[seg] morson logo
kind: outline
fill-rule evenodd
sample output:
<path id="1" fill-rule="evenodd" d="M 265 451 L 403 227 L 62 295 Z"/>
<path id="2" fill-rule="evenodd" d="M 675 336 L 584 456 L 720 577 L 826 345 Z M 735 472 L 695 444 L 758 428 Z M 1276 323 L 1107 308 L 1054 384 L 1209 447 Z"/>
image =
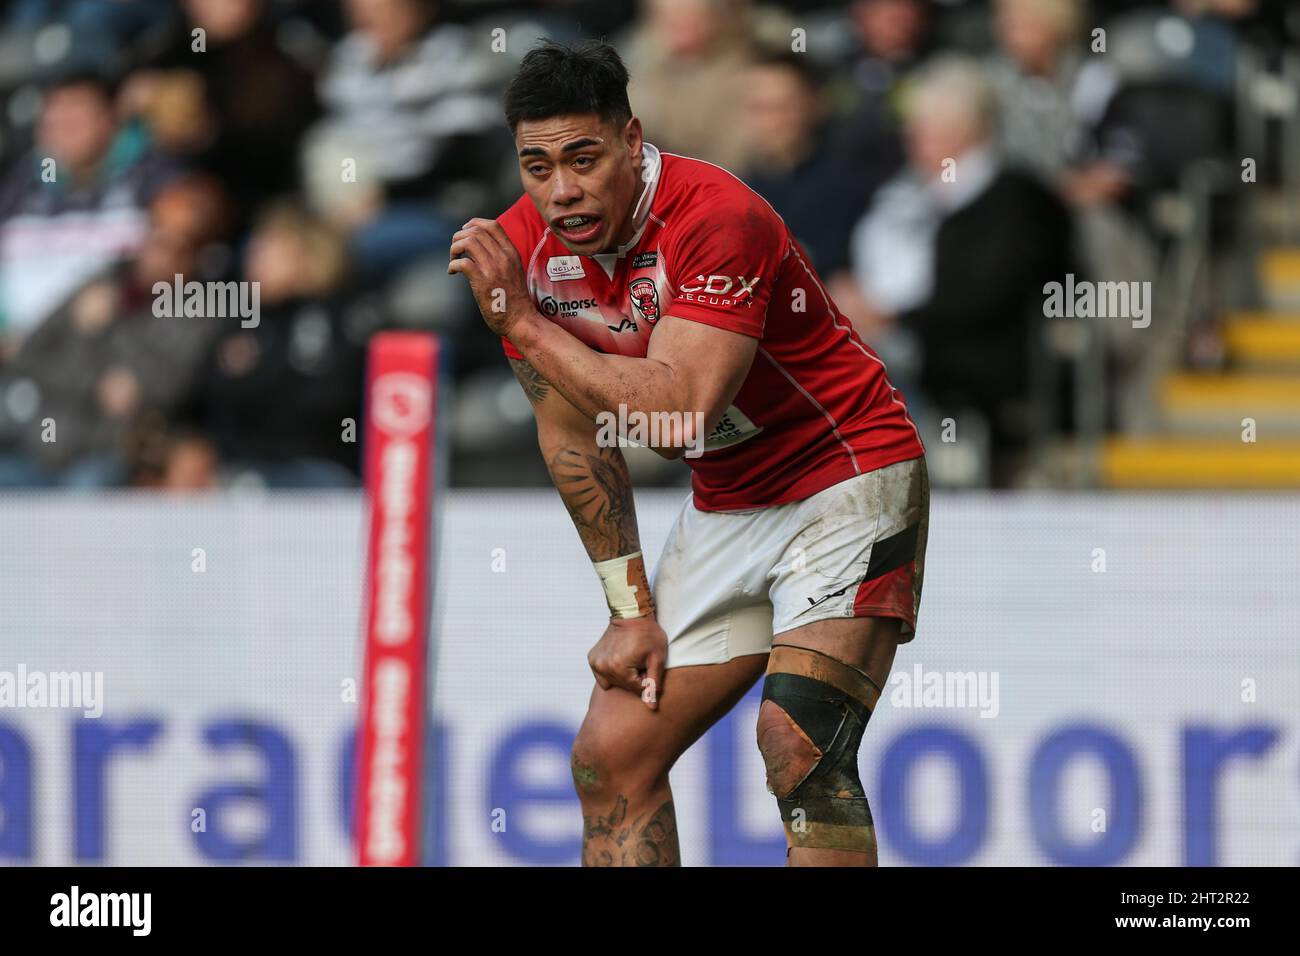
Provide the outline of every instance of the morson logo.
<path id="1" fill-rule="evenodd" d="M 410 373 L 393 372 L 382 375 L 375 381 L 372 394 L 371 413 L 373 423 L 386 435 L 405 438 L 417 434 L 429 424 L 432 406 L 431 389 L 425 379 Z"/>
<path id="2" fill-rule="evenodd" d="M 543 314 L 549 317 L 553 317 L 559 314 L 565 317 L 574 317 L 582 310 L 595 308 L 597 304 L 596 299 L 592 298 L 569 300 L 558 300 L 551 296 L 547 296 L 540 301 L 540 308 Z"/>

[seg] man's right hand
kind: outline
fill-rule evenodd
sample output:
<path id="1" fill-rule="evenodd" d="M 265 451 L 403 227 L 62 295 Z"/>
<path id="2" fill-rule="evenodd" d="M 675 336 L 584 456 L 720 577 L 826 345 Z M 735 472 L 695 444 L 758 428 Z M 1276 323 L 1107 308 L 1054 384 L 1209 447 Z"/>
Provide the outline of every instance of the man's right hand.
<path id="1" fill-rule="evenodd" d="M 600 639 L 588 654 L 588 662 L 599 686 L 606 690 L 616 686 L 632 692 L 642 698 L 652 710 L 658 710 L 658 693 L 663 684 L 663 675 L 667 652 L 667 637 L 652 614 L 644 617 L 612 620 Z"/>

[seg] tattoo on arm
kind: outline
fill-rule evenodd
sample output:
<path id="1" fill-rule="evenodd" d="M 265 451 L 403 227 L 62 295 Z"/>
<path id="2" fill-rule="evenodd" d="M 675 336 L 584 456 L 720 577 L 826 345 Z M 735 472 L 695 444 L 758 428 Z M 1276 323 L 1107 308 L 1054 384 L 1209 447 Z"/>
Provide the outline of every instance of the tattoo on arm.
<path id="1" fill-rule="evenodd" d="M 575 439 L 576 447 L 561 446 L 558 450 L 548 449 L 547 467 L 592 561 L 607 560 L 637 551 L 640 547 L 630 477 L 621 451 L 616 447 L 603 447 Z M 509 363 L 532 405 L 539 406 L 553 390 L 551 384 L 526 360 L 512 358 Z"/>
<path id="2" fill-rule="evenodd" d="M 594 451 L 565 448 L 556 453 L 547 464 L 555 484 L 593 561 L 607 560 L 639 550 L 639 539 L 630 477 L 623 455 L 618 448 L 597 447 Z"/>
<path id="3" fill-rule="evenodd" d="M 531 404 L 535 406 L 545 399 L 551 388 L 550 384 L 529 362 L 519 359 L 510 358 L 509 362 L 515 374 Z"/>

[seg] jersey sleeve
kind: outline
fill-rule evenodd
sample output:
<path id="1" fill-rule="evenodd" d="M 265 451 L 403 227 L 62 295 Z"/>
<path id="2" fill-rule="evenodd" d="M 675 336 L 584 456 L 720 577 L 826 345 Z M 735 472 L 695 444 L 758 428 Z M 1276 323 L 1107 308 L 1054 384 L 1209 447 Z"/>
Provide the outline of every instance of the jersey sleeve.
<path id="1" fill-rule="evenodd" d="M 760 196 L 747 189 L 724 193 L 716 201 L 693 204 L 698 213 L 684 220 L 664 241 L 666 270 L 675 300 L 666 314 L 758 338 L 762 337 L 766 314 L 789 243 L 783 221 Z"/>
<path id="2" fill-rule="evenodd" d="M 519 255 L 525 271 L 528 267 L 528 259 L 531 252 L 529 239 L 532 234 L 528 213 L 531 209 L 530 201 L 526 194 L 497 219 Z M 508 338 L 503 336 L 501 342 L 503 351 L 508 358 L 521 361 L 524 357 L 513 345 Z"/>
<path id="3" fill-rule="evenodd" d="M 524 360 L 523 356 L 513 345 L 507 337 L 501 336 L 501 342 L 503 351 L 508 358 L 514 360 Z"/>

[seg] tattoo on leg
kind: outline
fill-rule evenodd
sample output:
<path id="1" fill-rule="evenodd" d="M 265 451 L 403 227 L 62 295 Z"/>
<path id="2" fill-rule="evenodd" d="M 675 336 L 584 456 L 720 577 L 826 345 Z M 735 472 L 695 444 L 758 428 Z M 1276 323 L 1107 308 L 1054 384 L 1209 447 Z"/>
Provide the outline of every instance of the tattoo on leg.
<path id="1" fill-rule="evenodd" d="M 575 756 L 572 760 L 571 765 L 572 774 L 576 789 L 580 792 L 595 793 L 599 787 L 599 775 L 595 768 L 584 763 Z"/>
<path id="2" fill-rule="evenodd" d="M 649 866 L 675 866 L 680 864 L 680 859 L 673 804 L 669 801 L 653 814 L 637 836 L 636 841 L 624 854 L 624 865 Z"/>
<path id="3" fill-rule="evenodd" d="M 585 816 L 582 861 L 584 866 L 615 866 L 615 859 L 621 866 L 679 866 L 680 857 L 673 804 L 670 799 L 651 814 L 627 822 L 627 798 L 621 794 L 607 816 Z"/>
<path id="4" fill-rule="evenodd" d="M 616 798 L 615 805 L 607 816 L 584 816 L 583 851 L 583 866 L 614 866 L 611 843 L 616 845 L 621 844 L 620 832 L 625 820 L 627 808 L 627 798 L 621 795 Z M 627 831 L 622 831 L 624 838 Z"/>

